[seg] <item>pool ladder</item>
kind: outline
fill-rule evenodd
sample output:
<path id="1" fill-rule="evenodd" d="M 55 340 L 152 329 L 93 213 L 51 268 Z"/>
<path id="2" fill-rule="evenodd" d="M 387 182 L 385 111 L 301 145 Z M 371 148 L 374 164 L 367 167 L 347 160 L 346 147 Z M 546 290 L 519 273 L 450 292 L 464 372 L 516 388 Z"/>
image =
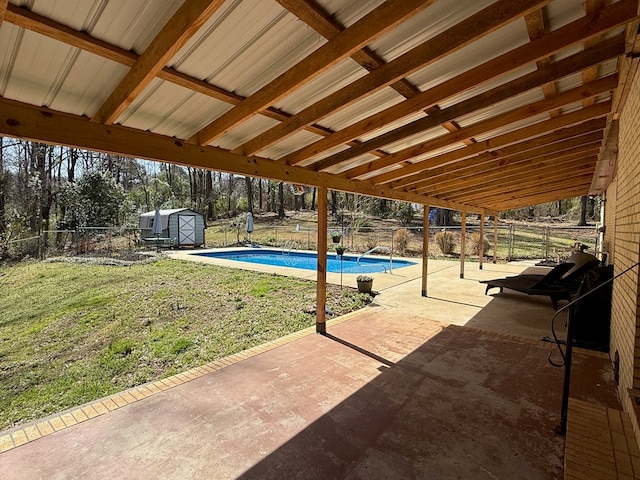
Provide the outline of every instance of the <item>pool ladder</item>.
<path id="1" fill-rule="evenodd" d="M 298 245 L 296 241 L 286 241 L 283 246 L 282 249 L 282 253 L 283 255 L 287 254 L 287 255 L 291 253 L 291 250 L 295 247 L 297 250 Z"/>
<path id="2" fill-rule="evenodd" d="M 360 266 L 360 260 L 365 256 L 376 251 L 385 251 L 390 254 L 389 255 L 389 270 L 388 274 L 392 272 L 392 256 L 393 256 L 391 248 L 383 246 L 376 246 L 364 253 L 357 257 L 356 261 Z M 384 272 L 387 273 L 387 269 L 383 264 Z"/>

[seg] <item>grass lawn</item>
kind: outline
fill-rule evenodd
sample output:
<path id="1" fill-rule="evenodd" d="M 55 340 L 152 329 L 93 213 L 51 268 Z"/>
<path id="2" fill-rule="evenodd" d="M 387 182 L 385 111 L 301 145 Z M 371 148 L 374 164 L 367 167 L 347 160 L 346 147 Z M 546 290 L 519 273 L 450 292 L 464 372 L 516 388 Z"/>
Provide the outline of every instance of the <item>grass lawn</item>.
<path id="1" fill-rule="evenodd" d="M 0 426 L 0 430 L 51 414 L 127 388 L 174 374 L 313 325 L 316 316 L 306 312 L 315 302 L 315 283 L 298 279 L 181 261 L 162 259 L 155 262 L 123 266 L 103 265 L 95 263 L 31 262 L 0 268 Z M 327 304 L 338 316 L 366 305 L 369 297 L 354 290 L 328 285 Z"/>

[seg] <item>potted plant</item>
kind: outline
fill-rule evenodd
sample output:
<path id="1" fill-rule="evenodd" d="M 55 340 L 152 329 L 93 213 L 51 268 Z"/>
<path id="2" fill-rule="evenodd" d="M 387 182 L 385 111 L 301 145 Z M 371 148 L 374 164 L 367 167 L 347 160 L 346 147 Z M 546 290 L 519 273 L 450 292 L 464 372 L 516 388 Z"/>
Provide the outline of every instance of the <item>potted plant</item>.
<path id="1" fill-rule="evenodd" d="M 336 252 L 339 256 L 341 256 L 345 253 L 346 249 L 346 248 L 343 244 L 339 243 L 340 244 L 337 244 L 335 248 Z"/>
<path id="2" fill-rule="evenodd" d="M 339 244 L 341 241 L 342 236 L 342 232 L 338 231 L 333 231 L 329 233 L 331 234 L 330 235 L 334 244 Z"/>
<path id="3" fill-rule="evenodd" d="M 371 294 L 373 281 L 373 277 L 366 275 L 358 275 L 356 279 L 359 293 L 364 293 Z"/>

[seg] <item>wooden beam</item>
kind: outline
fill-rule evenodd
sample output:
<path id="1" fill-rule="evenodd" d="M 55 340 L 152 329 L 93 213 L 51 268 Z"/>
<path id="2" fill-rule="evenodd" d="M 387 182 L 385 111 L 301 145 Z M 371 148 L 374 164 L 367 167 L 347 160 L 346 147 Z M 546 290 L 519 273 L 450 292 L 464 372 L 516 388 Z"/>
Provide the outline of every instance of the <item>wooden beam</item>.
<path id="1" fill-rule="evenodd" d="M 480 38 L 515 20 L 528 11 L 549 3 L 549 0 L 522 0 L 515 2 L 508 0 L 499 0 L 494 4 L 475 14 L 408 52 L 374 70 L 367 75 L 299 112 L 288 120 L 263 133 L 244 145 L 243 154 L 254 152 L 285 138 L 301 128 L 341 109 L 365 96 L 369 95 L 458 50 L 472 41 Z"/>
<path id="2" fill-rule="evenodd" d="M 180 49 L 221 6 L 225 0 L 186 0 L 151 42 L 149 46 L 104 102 L 93 117 L 92 121 L 108 124 L 114 123 L 120 115 L 146 87 L 168 62 Z"/>
<path id="3" fill-rule="evenodd" d="M 4 20 L 5 16 L 7 10 L 8 0 L 0 0 L 0 26 L 1 26 Z"/>
<path id="4" fill-rule="evenodd" d="M 223 114 L 198 132 L 193 139 L 200 145 L 205 145 L 222 135 L 253 115 L 276 102 L 297 88 L 303 85 L 389 31 L 427 7 L 434 0 L 389 0 L 384 3 L 315 51 L 310 55 L 247 98 L 237 106 Z"/>
<path id="5" fill-rule="evenodd" d="M 422 260 L 421 294 L 422 297 L 427 297 L 428 271 L 429 245 L 429 230 L 430 204 L 423 204 L 423 237 Z"/>
<path id="6" fill-rule="evenodd" d="M 9 5 L 7 15 L 7 21 L 13 24 L 83 50 L 129 67 L 133 67 L 139 58 L 134 52 L 128 51 L 102 41 L 91 36 L 84 32 L 80 32 L 29 11 L 25 8 Z M 156 74 L 161 79 L 223 102 L 236 106 L 246 98 L 175 70 L 169 67 L 165 67 Z M 265 116 L 275 120 L 282 121 L 292 116 L 276 108 L 270 107 L 259 112 Z M 309 132 L 324 136 L 330 135 L 334 131 L 315 124 L 304 128 Z M 373 151 L 374 155 L 385 156 L 382 152 Z M 361 142 L 351 141 L 351 146 L 357 146 Z"/>
<path id="7" fill-rule="evenodd" d="M 344 129 L 335 134 L 288 155 L 281 160 L 292 166 L 335 146 L 374 130 L 424 108 L 429 105 L 481 83 L 483 79 L 489 79 L 535 60 L 552 54 L 565 47 L 582 41 L 600 31 L 606 31 L 628 21 L 637 15 L 631 2 L 614 4 L 620 9 L 615 12 L 611 10 L 612 6 L 605 9 L 607 16 L 584 17 L 537 40 L 511 51 L 423 93 L 410 100 Z M 366 143 L 367 147 L 360 147 L 353 157 L 383 146 L 378 143 Z"/>
<path id="8" fill-rule="evenodd" d="M 577 190 L 582 191 L 587 188 L 591 179 L 591 174 L 587 173 L 580 175 L 555 181 L 547 182 L 542 185 L 538 185 L 521 189 L 515 188 L 508 191 L 499 192 L 494 195 L 488 195 L 483 199 L 482 204 L 487 205 L 499 204 L 515 200 L 522 205 L 531 205 L 532 201 L 526 200 L 530 197 L 542 196 L 551 192 L 555 192 L 568 191 L 573 192 Z M 573 195 L 566 195 L 562 198 L 568 198 Z"/>
<path id="9" fill-rule="evenodd" d="M 493 215 L 493 223 L 494 221 L 493 230 L 493 239 L 494 237 L 493 246 L 493 264 L 497 264 L 497 255 L 498 235 L 498 231 L 499 217 L 496 213 L 496 215 Z"/>
<path id="10" fill-rule="evenodd" d="M 429 177 L 418 184 L 413 185 L 407 190 L 412 191 L 428 190 L 436 194 L 444 193 L 451 188 L 455 188 L 468 183 L 471 178 L 473 182 L 479 177 L 483 178 L 483 183 L 495 177 L 500 178 L 510 172 L 536 168 L 540 166 L 541 162 L 556 161 L 564 157 L 598 150 L 602 137 L 602 130 L 583 136 L 570 138 L 548 145 L 544 145 L 536 148 L 510 152 L 506 151 L 504 155 L 497 154 L 493 159 L 489 153 L 479 157 L 475 164 L 470 160 L 465 162 L 457 168 L 453 168 L 444 175 Z"/>
<path id="11" fill-rule="evenodd" d="M 476 179 L 477 186 L 469 184 L 464 187 L 452 189 L 442 194 L 433 193 L 444 199 L 466 203 L 480 202 L 496 192 L 518 188 L 526 188 L 584 174 L 593 175 L 595 164 L 597 160 L 597 149 L 593 149 L 590 155 L 576 155 L 573 159 L 552 164 L 546 163 L 533 173 L 531 171 L 517 174 L 506 173 L 504 180 L 498 179 L 486 183 L 480 178 Z"/>
<path id="12" fill-rule="evenodd" d="M 317 223 L 318 227 L 317 236 L 317 274 L 316 297 L 316 333 L 326 333 L 326 315 L 325 317 L 326 301 L 327 251 L 328 217 L 328 210 L 327 189 L 324 187 L 319 187 L 317 191 Z"/>
<path id="13" fill-rule="evenodd" d="M 370 196 L 423 204 L 427 202 L 443 208 L 458 209 L 463 207 L 475 212 L 477 207 L 430 200 L 428 196 L 411 194 L 373 185 L 366 182 L 343 179 L 331 175 L 278 164 L 270 160 L 257 157 L 243 157 L 215 147 L 200 147 L 174 138 L 114 125 L 108 126 L 91 122 L 86 118 L 0 98 L 0 134 L 25 139 L 111 153 L 131 157 L 162 161 L 170 163 L 296 183 L 327 188 Z"/>
<path id="14" fill-rule="evenodd" d="M 617 74 L 613 74 L 586 85 L 582 85 L 558 94 L 554 97 L 516 108 L 460 130 L 402 150 L 386 157 L 341 172 L 341 176 L 348 178 L 355 178 L 364 174 L 383 169 L 402 161 L 423 155 L 433 150 L 446 147 L 466 139 L 471 138 L 548 111 L 557 108 L 579 101 L 587 97 L 610 91 L 616 88 L 618 80 Z"/>
<path id="15" fill-rule="evenodd" d="M 483 268 L 484 254 L 485 224 L 485 215 L 483 210 L 480 215 L 480 230 L 479 247 L 478 245 L 479 253 L 479 269 L 482 270 Z"/>
<path id="16" fill-rule="evenodd" d="M 574 188 L 570 188 L 566 187 L 553 190 L 525 196 L 520 198 L 513 198 L 509 200 L 496 201 L 492 202 L 487 202 L 486 207 L 501 211 L 555 201 L 584 195 L 587 188 L 583 185 L 578 185 Z"/>
<path id="17" fill-rule="evenodd" d="M 444 175 L 461 168 L 473 167 L 484 161 L 489 161 L 512 152 L 515 153 L 546 144 L 604 129 L 606 124 L 605 116 L 610 110 L 610 103 L 602 103 L 525 127 L 476 143 L 475 145 L 432 157 L 428 160 L 428 164 L 418 162 L 394 171 L 368 178 L 371 183 L 382 184 L 388 183 L 391 188 L 399 188 L 423 181 L 433 179 L 439 175 Z M 437 167 L 428 168 L 430 164 L 441 165 Z M 590 120 L 584 121 L 593 117 L 597 117 Z"/>
<path id="18" fill-rule="evenodd" d="M 561 159 L 546 160 L 538 162 L 533 168 L 523 167 L 516 171 L 504 170 L 502 179 L 500 172 L 494 172 L 488 182 L 481 174 L 467 179 L 465 183 L 456 186 L 452 186 L 442 192 L 428 192 L 431 194 L 454 201 L 463 201 L 459 198 L 465 198 L 465 202 L 469 201 L 471 197 L 477 197 L 480 201 L 483 195 L 491 194 L 498 191 L 516 187 L 520 188 L 542 183 L 559 178 L 567 178 L 573 175 L 589 171 L 592 175 L 598 151 L 597 147 L 583 153 L 576 153 Z"/>
<path id="19" fill-rule="evenodd" d="M 295 15 L 325 38 L 330 40 L 342 32 L 345 28 L 315 2 L 312 0 L 277 0 L 282 6 Z M 373 71 L 386 63 L 383 59 L 367 47 L 364 48 L 354 53 L 351 58 L 368 71 Z M 393 89 L 406 98 L 410 98 L 421 92 L 406 79 L 402 79 L 390 85 Z"/>
<path id="20" fill-rule="evenodd" d="M 460 278 L 463 279 L 464 277 L 464 272 L 466 253 L 466 219 L 467 213 L 464 209 L 461 213 L 461 230 L 460 253 Z"/>
<path id="21" fill-rule="evenodd" d="M 525 21 L 530 39 L 534 40 L 543 36 L 547 33 L 547 27 L 548 21 L 545 14 L 545 10 L 542 9 L 525 16 Z M 545 97 L 551 97 L 557 94 L 556 82 L 552 81 L 543 86 L 543 93 Z M 544 69 L 551 61 L 551 57 L 540 58 L 536 63 L 538 69 Z M 559 115 L 561 113 L 560 109 L 556 109 L 549 112 L 549 116 L 552 118 Z M 587 10 L 587 14 L 593 13 Z"/>

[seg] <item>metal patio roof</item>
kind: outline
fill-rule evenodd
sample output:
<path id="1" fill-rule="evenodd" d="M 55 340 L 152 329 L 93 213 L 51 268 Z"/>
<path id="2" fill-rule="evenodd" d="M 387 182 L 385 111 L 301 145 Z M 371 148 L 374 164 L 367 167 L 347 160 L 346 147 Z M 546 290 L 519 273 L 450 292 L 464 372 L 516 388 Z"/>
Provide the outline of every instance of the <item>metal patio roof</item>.
<path id="1" fill-rule="evenodd" d="M 435 0 L 143 0 L 0 0 L 0 134 L 279 180 L 463 210 L 492 212 L 603 191 L 611 174 L 616 128 L 611 127 L 625 99 L 627 82 L 637 67 L 638 0 Z"/>

